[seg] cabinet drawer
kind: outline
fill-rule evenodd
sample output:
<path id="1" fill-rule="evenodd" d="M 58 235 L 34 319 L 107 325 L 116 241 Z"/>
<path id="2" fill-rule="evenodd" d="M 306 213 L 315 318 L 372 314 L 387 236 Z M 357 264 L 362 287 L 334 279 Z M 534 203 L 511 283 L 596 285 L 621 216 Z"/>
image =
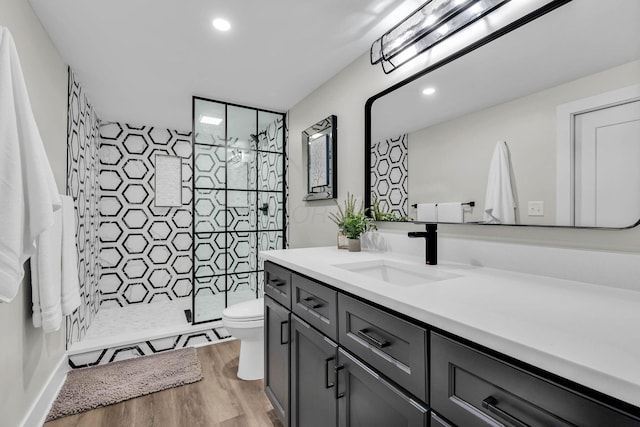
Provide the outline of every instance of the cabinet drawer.
<path id="1" fill-rule="evenodd" d="M 476 350 L 435 333 L 431 333 L 431 407 L 458 426 L 510 425 L 521 426 L 630 426 L 638 426 L 640 421 L 603 405 L 592 399 Z"/>
<path id="2" fill-rule="evenodd" d="M 264 264 L 264 288 L 265 294 L 270 296 L 286 308 L 291 309 L 291 271 L 267 261 Z"/>
<path id="3" fill-rule="evenodd" d="M 353 427 L 357 426 L 376 427 L 428 427 L 428 409 L 401 390 L 387 381 L 358 360 L 341 349 L 338 349 L 338 366 L 336 366 L 335 389 L 339 407 L 338 414 L 340 427 Z"/>
<path id="4" fill-rule="evenodd" d="M 292 276 L 292 311 L 304 320 L 332 339 L 337 341 L 337 292 L 321 284 L 305 278 L 294 273 Z"/>
<path id="5" fill-rule="evenodd" d="M 371 365 L 390 379 L 422 400 L 428 403 L 427 388 L 427 348 L 426 331 L 422 328 L 342 294 L 339 294 L 339 343 Z"/>

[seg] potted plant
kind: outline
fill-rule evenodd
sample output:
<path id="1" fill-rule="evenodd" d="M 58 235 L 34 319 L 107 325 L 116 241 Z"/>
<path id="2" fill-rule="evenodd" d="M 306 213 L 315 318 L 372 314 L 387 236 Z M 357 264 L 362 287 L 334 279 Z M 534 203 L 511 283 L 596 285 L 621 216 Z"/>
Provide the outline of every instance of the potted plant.
<path id="1" fill-rule="evenodd" d="M 347 198 L 344 204 L 344 209 L 336 202 L 338 206 L 338 213 L 330 213 L 329 216 L 338 226 L 341 232 L 348 240 L 348 250 L 354 252 L 359 252 L 361 249 L 360 238 L 366 231 L 378 229 L 373 220 L 364 213 L 362 203 L 357 210 L 356 205 L 355 197 L 348 193 Z M 341 248 L 340 240 L 337 247 Z"/>
<path id="2" fill-rule="evenodd" d="M 375 221 L 405 222 L 409 222 L 413 220 L 406 216 L 401 216 L 393 212 L 389 212 L 387 204 L 383 207 L 376 195 L 372 194 L 373 199 L 371 212 L 372 216 Z"/>

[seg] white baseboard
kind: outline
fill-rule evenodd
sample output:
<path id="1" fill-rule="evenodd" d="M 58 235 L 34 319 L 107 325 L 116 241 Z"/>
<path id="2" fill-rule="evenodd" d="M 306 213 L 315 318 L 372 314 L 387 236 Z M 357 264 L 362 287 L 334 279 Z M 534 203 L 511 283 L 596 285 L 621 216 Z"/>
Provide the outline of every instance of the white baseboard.
<path id="1" fill-rule="evenodd" d="M 28 414 L 25 418 L 22 427 L 39 427 L 43 425 L 52 405 L 56 398 L 65 381 L 69 367 L 68 358 L 66 352 L 61 359 L 38 397 L 33 404 Z"/>

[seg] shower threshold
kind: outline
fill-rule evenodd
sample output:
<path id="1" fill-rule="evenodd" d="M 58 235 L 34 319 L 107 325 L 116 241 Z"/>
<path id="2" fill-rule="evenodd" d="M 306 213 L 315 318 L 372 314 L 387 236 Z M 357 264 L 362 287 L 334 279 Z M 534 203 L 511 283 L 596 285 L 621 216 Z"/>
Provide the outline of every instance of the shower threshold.
<path id="1" fill-rule="evenodd" d="M 190 346 L 194 347 L 227 340 L 231 337 L 223 327 L 221 320 L 193 325 L 185 318 L 185 311 L 191 309 L 191 297 L 170 301 L 132 305 L 125 307 L 107 307 L 101 308 L 91 324 L 84 338 L 70 346 L 67 351 L 70 363 L 74 368 L 108 363 L 119 360 Z"/>

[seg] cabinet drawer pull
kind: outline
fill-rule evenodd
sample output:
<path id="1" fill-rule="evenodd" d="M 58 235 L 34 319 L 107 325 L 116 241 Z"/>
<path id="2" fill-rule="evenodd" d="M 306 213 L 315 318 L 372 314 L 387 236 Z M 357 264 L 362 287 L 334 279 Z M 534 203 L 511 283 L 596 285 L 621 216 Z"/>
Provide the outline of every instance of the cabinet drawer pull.
<path id="1" fill-rule="evenodd" d="M 335 381 L 331 383 L 329 383 L 329 378 L 328 380 L 329 372 L 329 363 L 335 359 L 332 355 L 331 357 L 325 359 L 324 362 L 324 373 L 325 389 L 328 389 L 335 386 Z"/>
<path id="2" fill-rule="evenodd" d="M 270 279 L 268 282 L 268 284 L 276 287 L 280 287 L 285 285 L 286 283 L 286 281 L 279 279 Z"/>
<path id="3" fill-rule="evenodd" d="M 323 306 L 323 304 L 319 303 L 312 297 L 308 297 L 301 300 L 300 303 L 309 309 L 315 309 L 319 308 Z"/>
<path id="4" fill-rule="evenodd" d="M 498 402 L 494 397 L 490 396 L 482 400 L 482 407 L 491 413 L 496 415 L 506 421 L 510 423 L 516 427 L 530 427 L 529 425 L 523 422 L 501 409 L 496 406 Z"/>
<path id="5" fill-rule="evenodd" d="M 373 333 L 365 328 L 357 331 L 357 335 L 362 338 L 369 343 L 372 344 L 381 349 L 389 346 L 391 343 L 378 336 L 372 336 L 378 334 Z"/>
<path id="6" fill-rule="evenodd" d="M 340 365 L 338 366 L 334 366 L 334 383 L 335 387 L 334 392 L 334 396 L 336 400 L 340 398 L 344 397 L 345 393 L 339 393 L 339 372 L 344 369 L 344 365 Z"/>
<path id="7" fill-rule="evenodd" d="M 287 338 L 285 342 L 283 331 L 283 326 L 288 324 L 288 321 L 283 321 L 281 322 L 280 323 L 280 344 L 283 345 L 288 344 L 288 332 L 287 334 Z"/>

